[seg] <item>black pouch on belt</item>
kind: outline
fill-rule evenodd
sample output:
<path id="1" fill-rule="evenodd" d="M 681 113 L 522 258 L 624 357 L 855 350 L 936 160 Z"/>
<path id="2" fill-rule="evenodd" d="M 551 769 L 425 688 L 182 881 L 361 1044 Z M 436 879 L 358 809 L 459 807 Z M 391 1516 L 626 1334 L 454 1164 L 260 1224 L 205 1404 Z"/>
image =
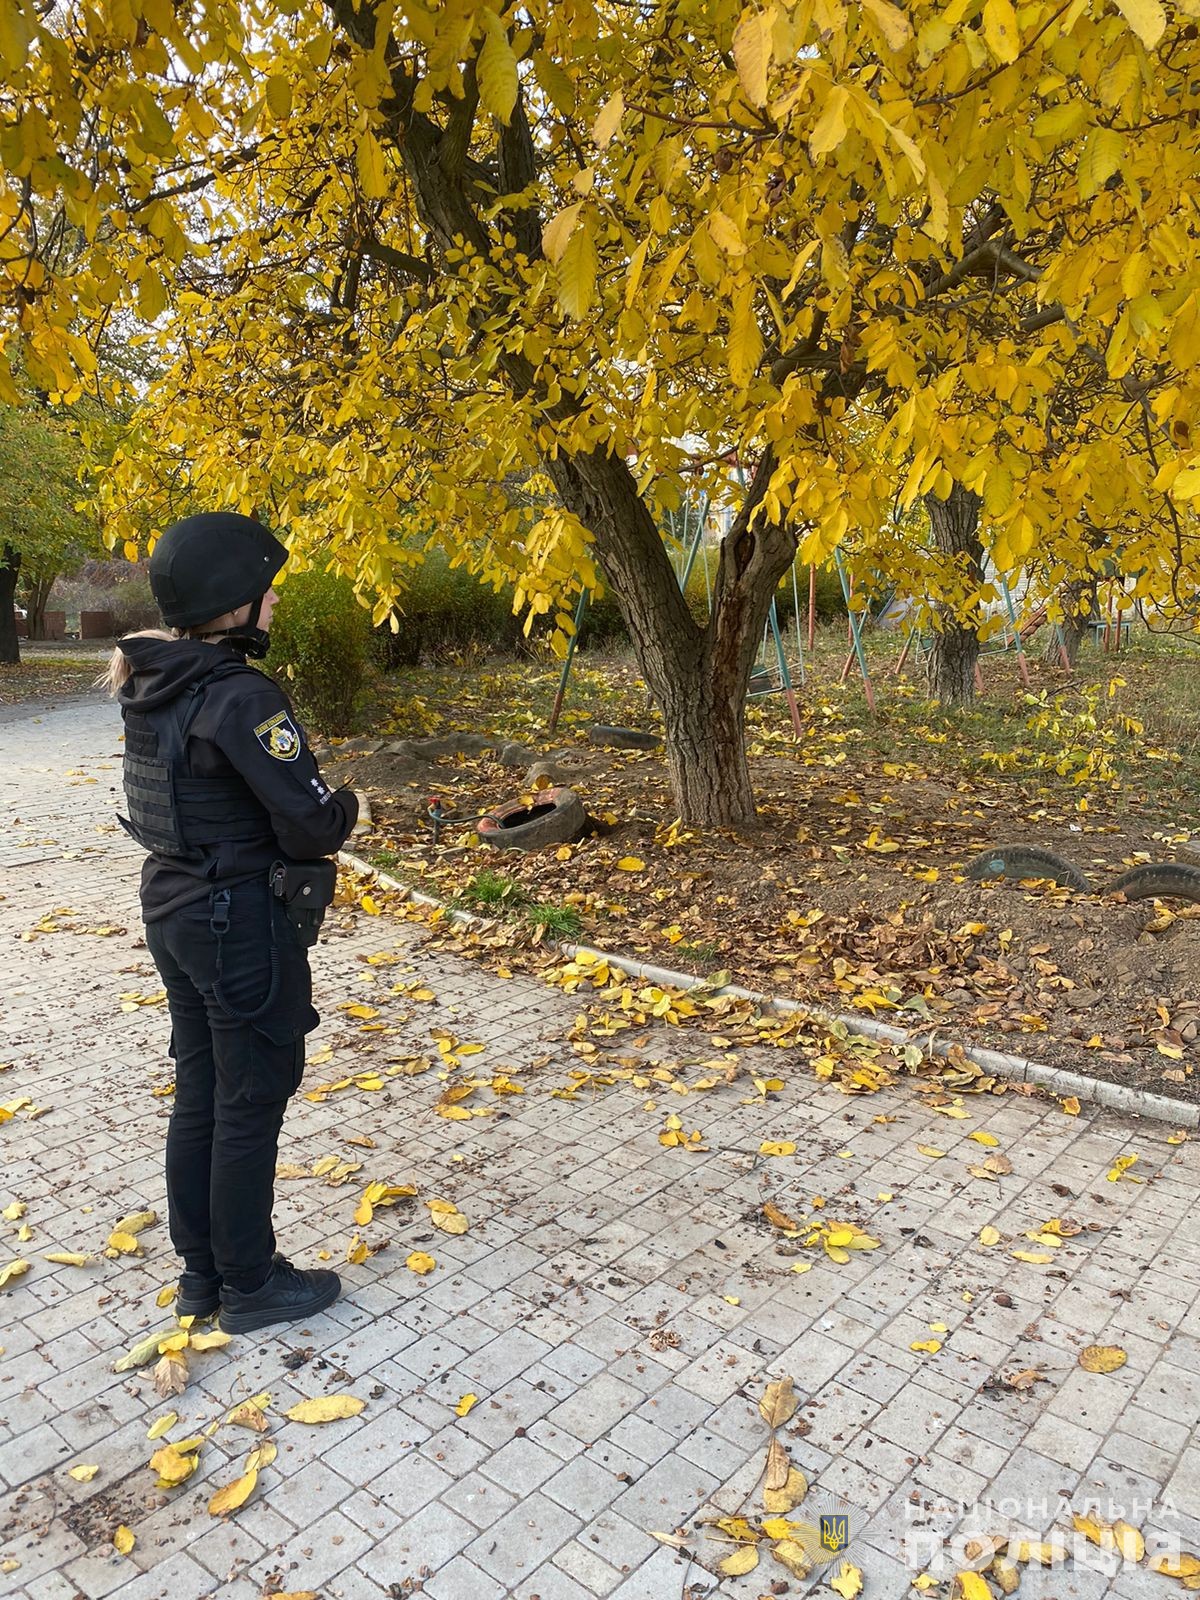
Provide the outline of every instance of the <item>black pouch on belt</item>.
<path id="1" fill-rule="evenodd" d="M 333 900 L 336 886 L 336 864 L 330 858 L 310 861 L 274 862 L 270 872 L 270 884 L 273 895 L 280 901 L 289 920 L 296 929 L 303 945 L 310 946 L 316 943 L 326 910 Z"/>

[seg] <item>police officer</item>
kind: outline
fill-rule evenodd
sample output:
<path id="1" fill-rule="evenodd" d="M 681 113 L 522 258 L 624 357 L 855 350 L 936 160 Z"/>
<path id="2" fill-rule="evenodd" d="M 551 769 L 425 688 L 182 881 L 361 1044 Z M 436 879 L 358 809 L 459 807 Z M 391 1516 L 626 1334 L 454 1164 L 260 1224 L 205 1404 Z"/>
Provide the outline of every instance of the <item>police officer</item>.
<path id="1" fill-rule="evenodd" d="M 221 511 L 191 516 L 165 530 L 150 558 L 150 586 L 170 632 L 152 631 L 121 640 L 111 674 L 125 722 L 124 784 L 129 815 L 121 821 L 149 853 L 140 879 L 146 941 L 166 988 L 177 1082 L 167 1139 L 166 1174 L 172 1243 L 184 1262 L 176 1308 L 180 1315 L 208 1316 L 219 1310 L 223 1330 L 244 1332 L 317 1313 L 337 1299 L 341 1282 L 332 1270 L 299 1270 L 276 1251 L 271 1219 L 278 1140 L 286 1104 L 302 1079 L 305 1035 L 317 1025 L 306 949 L 332 893 L 334 868 L 327 858 L 341 847 L 358 820 L 357 796 L 325 785 L 286 695 L 247 659 L 266 655 L 276 576 L 287 561 L 287 550 L 258 521 Z"/>

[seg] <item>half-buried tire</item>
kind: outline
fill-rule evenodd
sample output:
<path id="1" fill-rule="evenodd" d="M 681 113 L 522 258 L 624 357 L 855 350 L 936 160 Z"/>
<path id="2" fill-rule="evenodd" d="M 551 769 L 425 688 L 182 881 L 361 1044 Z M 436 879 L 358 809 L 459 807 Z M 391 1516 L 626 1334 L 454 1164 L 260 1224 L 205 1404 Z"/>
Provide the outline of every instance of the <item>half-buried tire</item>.
<path id="1" fill-rule="evenodd" d="M 1123 894 L 1128 901 L 1175 898 L 1200 903 L 1200 867 L 1176 863 L 1148 863 L 1133 868 L 1114 879 L 1103 891 L 1105 895 Z"/>
<path id="2" fill-rule="evenodd" d="M 1045 848 L 1018 844 L 996 846 L 982 853 L 967 863 L 963 871 L 967 878 L 977 881 L 1003 877 L 1013 879 L 1046 879 L 1081 893 L 1089 893 L 1091 887 L 1084 873 L 1068 860 Z"/>
<path id="3" fill-rule="evenodd" d="M 476 828 L 480 838 L 493 848 L 529 851 L 578 840 L 587 828 L 588 818 L 582 802 L 574 791 L 565 787 L 555 787 L 538 792 L 531 806 L 519 799 L 506 803 L 479 820 Z"/>

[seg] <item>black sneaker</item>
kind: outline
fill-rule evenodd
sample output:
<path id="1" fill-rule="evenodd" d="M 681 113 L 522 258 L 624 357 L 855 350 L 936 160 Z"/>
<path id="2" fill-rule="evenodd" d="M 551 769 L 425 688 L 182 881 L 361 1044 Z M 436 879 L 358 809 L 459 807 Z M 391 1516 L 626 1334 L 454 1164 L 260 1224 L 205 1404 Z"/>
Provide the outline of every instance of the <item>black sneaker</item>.
<path id="1" fill-rule="evenodd" d="M 218 1276 L 191 1272 L 186 1269 L 180 1273 L 174 1313 L 179 1317 L 189 1316 L 200 1319 L 210 1317 L 220 1309 L 222 1279 Z"/>
<path id="2" fill-rule="evenodd" d="M 303 1270 L 295 1268 L 285 1257 L 276 1255 L 270 1276 L 260 1288 L 250 1293 L 241 1292 L 228 1285 L 222 1285 L 220 1323 L 221 1330 L 231 1333 L 246 1333 L 281 1322 L 304 1320 L 327 1308 L 339 1297 L 341 1285 L 338 1275 L 329 1269 Z"/>
<path id="3" fill-rule="evenodd" d="M 185 1268 L 180 1274 L 174 1314 L 181 1318 L 190 1316 L 201 1320 L 214 1315 L 220 1310 L 222 1280 L 219 1274 L 202 1274 L 189 1271 Z M 278 1251 L 273 1254 L 273 1262 L 277 1263 L 286 1260 Z"/>

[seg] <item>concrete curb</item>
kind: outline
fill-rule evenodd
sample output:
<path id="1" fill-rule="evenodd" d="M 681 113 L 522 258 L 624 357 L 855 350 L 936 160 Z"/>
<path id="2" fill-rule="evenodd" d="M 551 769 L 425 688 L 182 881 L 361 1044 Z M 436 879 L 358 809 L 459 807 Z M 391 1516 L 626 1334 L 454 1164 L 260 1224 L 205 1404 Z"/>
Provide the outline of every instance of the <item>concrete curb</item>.
<path id="1" fill-rule="evenodd" d="M 1021 1056 L 963 1044 L 962 1055 L 984 1070 L 1010 1082 L 1035 1084 L 1062 1098 L 1070 1096 L 1106 1109 L 1166 1122 L 1179 1129 L 1200 1129 L 1200 1106 L 1051 1066 Z M 905 1030 L 873 1018 L 843 1015 L 816 1004 L 809 1005 L 727 984 L 711 993 L 751 1001 L 766 1009 L 789 1015 L 801 1012 L 827 1023 L 836 1022 L 861 1035 L 897 1045 L 915 1044 L 926 1053 L 947 1056 L 958 1041 L 940 1041 L 936 1031 Z M 591 947 L 563 941 L 550 941 L 570 960 L 583 953 L 601 959 L 633 978 L 684 991 L 707 986 L 701 978 Z M 347 850 L 338 853 L 339 862 L 374 879 L 386 888 L 398 891 L 411 901 L 442 911 L 448 919 L 468 925 L 494 927 L 498 921 L 447 906 L 444 902 L 409 886 Z"/>

